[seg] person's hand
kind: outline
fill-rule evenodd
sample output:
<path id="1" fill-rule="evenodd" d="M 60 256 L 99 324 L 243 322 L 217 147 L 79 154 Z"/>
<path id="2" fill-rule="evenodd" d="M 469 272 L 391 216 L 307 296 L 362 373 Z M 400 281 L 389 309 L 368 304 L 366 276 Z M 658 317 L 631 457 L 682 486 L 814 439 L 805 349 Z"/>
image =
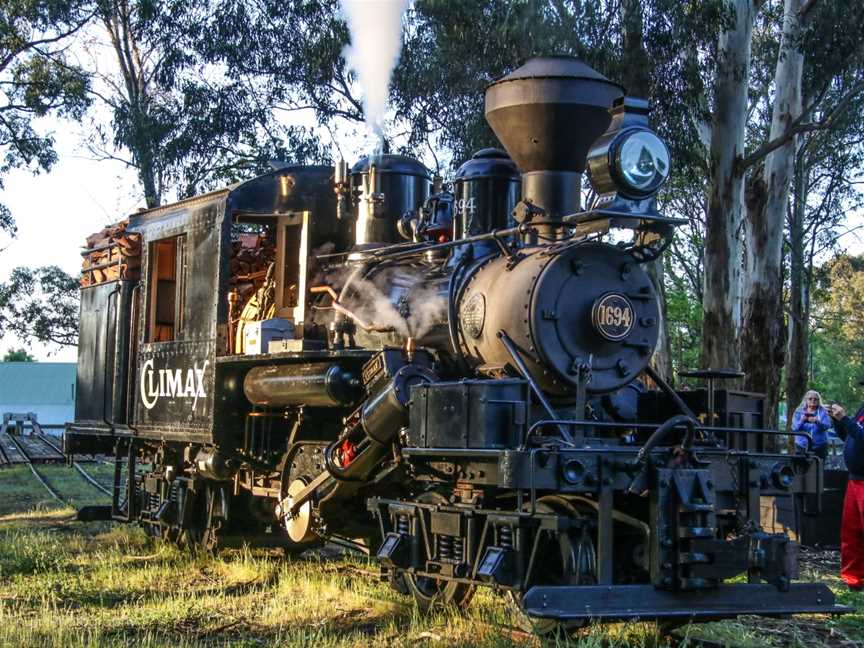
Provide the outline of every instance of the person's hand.
<path id="1" fill-rule="evenodd" d="M 839 420 L 843 418 L 846 414 L 845 409 L 840 405 L 835 403 L 830 406 L 830 414 L 834 419 Z"/>

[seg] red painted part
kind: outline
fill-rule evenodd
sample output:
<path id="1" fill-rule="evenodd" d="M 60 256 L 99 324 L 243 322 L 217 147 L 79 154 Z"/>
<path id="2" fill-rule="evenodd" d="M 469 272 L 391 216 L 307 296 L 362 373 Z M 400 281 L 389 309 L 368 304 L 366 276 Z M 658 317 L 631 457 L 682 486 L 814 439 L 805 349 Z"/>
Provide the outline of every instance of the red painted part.
<path id="1" fill-rule="evenodd" d="M 356 455 L 356 447 L 349 439 L 345 439 L 340 447 L 339 456 L 341 466 L 345 467 L 351 463 Z"/>
<path id="2" fill-rule="evenodd" d="M 864 586 L 864 481 L 849 479 L 844 501 L 841 531 L 841 577 L 849 586 L 857 589 Z"/>

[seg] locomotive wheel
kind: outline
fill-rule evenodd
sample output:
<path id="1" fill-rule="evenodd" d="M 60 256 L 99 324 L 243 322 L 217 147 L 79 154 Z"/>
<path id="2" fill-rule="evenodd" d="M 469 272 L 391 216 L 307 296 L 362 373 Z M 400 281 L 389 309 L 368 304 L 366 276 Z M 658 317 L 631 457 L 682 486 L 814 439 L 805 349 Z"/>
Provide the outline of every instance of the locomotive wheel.
<path id="1" fill-rule="evenodd" d="M 404 573 L 404 584 L 407 590 L 411 594 L 420 610 L 426 612 L 442 607 L 454 607 L 463 611 L 468 606 L 474 593 L 475 588 L 469 584 L 428 577 L 415 576 L 409 573 Z M 429 504 L 445 504 L 449 501 L 442 494 L 433 492 L 422 493 L 417 499 L 418 502 Z"/>
<path id="2" fill-rule="evenodd" d="M 546 533 L 541 537 L 537 555 L 547 557 L 534 565 L 531 581 L 527 585 L 526 590 L 535 585 L 590 585 L 596 583 L 596 550 L 591 536 L 578 530 L 568 530 L 554 534 Z M 523 592 L 508 591 L 508 607 L 512 610 L 520 625 L 527 631 L 540 635 L 568 634 L 586 625 L 585 621 L 578 620 L 562 621 L 532 617 L 525 614 L 522 607 Z M 575 518 L 582 516 L 566 499 L 554 496 L 548 496 L 538 499 L 536 509 L 538 513 L 550 513 Z"/>
<path id="3" fill-rule="evenodd" d="M 218 488 L 207 484 L 197 493 L 193 497 L 191 517 L 188 524 L 180 536 L 179 542 L 187 547 L 193 553 L 200 551 L 211 553 L 217 551 L 219 538 L 219 532 L 224 519 L 215 516 L 216 499 L 219 495 Z"/>

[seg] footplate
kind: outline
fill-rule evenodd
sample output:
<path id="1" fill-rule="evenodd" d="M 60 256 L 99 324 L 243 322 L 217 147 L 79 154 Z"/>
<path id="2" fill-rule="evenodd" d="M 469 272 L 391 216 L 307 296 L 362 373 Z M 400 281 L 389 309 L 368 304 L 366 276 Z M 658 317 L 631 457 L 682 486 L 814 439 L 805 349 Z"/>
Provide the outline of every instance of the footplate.
<path id="1" fill-rule="evenodd" d="M 835 605 L 835 596 L 826 585 L 817 583 L 795 583 L 784 592 L 769 584 L 731 584 L 712 589 L 682 592 L 659 590 L 649 585 L 592 586 L 537 586 L 530 589 L 523 598 L 523 610 L 530 616 L 565 620 L 580 619 L 612 620 L 673 618 L 699 620 L 712 620 L 747 615 L 774 616 L 807 613 L 842 614 L 854 611 L 849 606 Z"/>

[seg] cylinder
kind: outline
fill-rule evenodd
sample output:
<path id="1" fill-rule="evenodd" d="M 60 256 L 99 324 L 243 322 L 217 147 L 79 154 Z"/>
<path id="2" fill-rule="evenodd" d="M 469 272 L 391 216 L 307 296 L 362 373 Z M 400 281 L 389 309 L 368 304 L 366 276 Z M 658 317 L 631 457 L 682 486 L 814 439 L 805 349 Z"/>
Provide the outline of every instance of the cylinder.
<path id="1" fill-rule="evenodd" d="M 249 371 L 244 380 L 244 392 L 248 400 L 255 405 L 274 407 L 286 407 L 303 405 L 314 407 L 338 407 L 352 404 L 359 397 L 360 382 L 357 376 L 340 365 L 306 364 L 286 364 L 255 367 Z"/>
<path id="2" fill-rule="evenodd" d="M 410 157 L 392 154 L 363 157 L 351 170 L 351 186 L 355 201 L 355 246 L 368 246 L 394 243 L 404 241 L 397 228 L 403 214 L 419 209 L 430 195 L 431 174 L 422 163 Z"/>
<path id="3" fill-rule="evenodd" d="M 390 454 L 390 448 L 400 430 L 408 425 L 408 407 L 411 386 L 433 381 L 436 377 L 431 371 L 417 365 L 409 364 L 399 369 L 388 384 L 363 404 L 360 429 L 356 428 L 346 437 L 357 442 L 358 454 L 345 467 L 334 463 L 334 451 L 343 439 L 336 441 L 325 450 L 325 456 L 330 472 L 340 480 L 353 482 L 366 480 L 380 463 Z M 330 498 L 338 498 L 337 493 L 331 493 Z"/>
<path id="4" fill-rule="evenodd" d="M 605 243 L 591 242 L 562 249 L 551 255 L 546 248 L 539 248 L 512 265 L 504 255 L 478 265 L 459 296 L 458 313 L 462 355 L 470 365 L 504 366 L 514 361 L 510 351 L 501 341 L 502 332 L 510 338 L 533 379 L 546 394 L 563 402 L 573 402 L 584 370 L 590 369 L 590 381 L 585 385 L 589 394 L 603 394 L 619 389 L 636 378 L 650 361 L 659 333 L 659 306 L 654 288 L 646 271 L 626 252 Z"/>
<path id="5" fill-rule="evenodd" d="M 194 462 L 199 474 L 205 478 L 220 481 L 231 479 L 232 473 L 228 458 L 225 455 L 214 448 L 201 448 L 195 457 Z"/>
<path id="6" fill-rule="evenodd" d="M 454 177 L 455 206 L 453 239 L 461 239 L 515 226 L 512 216 L 512 211 L 519 199 L 521 182 L 519 171 L 515 164 L 505 152 L 495 148 L 487 148 L 479 151 L 469 160 L 461 165 Z M 490 251 L 498 247 L 492 242 L 482 242 L 474 245 L 488 247 Z"/>
<path id="7" fill-rule="evenodd" d="M 364 430 L 371 439 L 379 444 L 386 445 L 392 442 L 399 430 L 408 424 L 408 403 L 410 399 L 410 390 L 413 385 L 431 382 L 434 378 L 430 371 L 415 365 L 407 365 L 397 371 L 388 387 L 369 399 L 364 405 L 361 416 L 361 422 Z"/>

